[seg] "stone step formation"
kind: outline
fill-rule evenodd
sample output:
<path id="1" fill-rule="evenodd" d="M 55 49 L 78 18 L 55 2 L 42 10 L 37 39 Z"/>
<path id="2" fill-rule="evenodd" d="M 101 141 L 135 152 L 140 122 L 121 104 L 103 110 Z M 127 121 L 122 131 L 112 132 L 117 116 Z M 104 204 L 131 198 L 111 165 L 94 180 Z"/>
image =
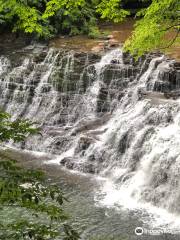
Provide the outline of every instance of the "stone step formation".
<path id="1" fill-rule="evenodd" d="M 170 59 L 158 53 L 147 54 L 136 61 L 127 53 L 123 53 L 120 48 L 110 50 L 104 53 L 82 52 L 72 50 L 49 48 L 43 45 L 31 45 L 16 51 L 4 53 L 0 56 L 0 107 L 12 115 L 12 119 L 27 118 L 35 122 L 41 129 L 41 134 L 28 138 L 23 144 L 16 146 L 30 150 L 45 152 L 58 155 L 58 162 L 67 168 L 108 177 L 112 180 L 120 192 L 126 190 L 130 196 L 139 201 L 147 201 L 176 213 L 180 212 L 179 201 L 180 194 L 178 187 L 180 183 L 178 177 L 180 146 L 179 114 L 180 106 L 179 100 L 180 94 L 180 64 L 174 60 Z"/>

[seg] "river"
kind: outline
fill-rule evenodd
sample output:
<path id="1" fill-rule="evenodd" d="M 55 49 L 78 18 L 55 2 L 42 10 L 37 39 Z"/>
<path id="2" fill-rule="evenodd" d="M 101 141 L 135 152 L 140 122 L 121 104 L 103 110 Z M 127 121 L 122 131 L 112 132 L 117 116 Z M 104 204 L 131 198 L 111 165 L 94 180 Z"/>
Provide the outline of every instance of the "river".
<path id="1" fill-rule="evenodd" d="M 109 182 L 108 178 L 103 178 L 89 174 L 83 174 L 73 170 L 68 170 L 57 164 L 52 164 L 52 161 L 57 160 L 58 156 L 53 156 L 45 153 L 22 151 L 12 148 L 1 149 L 1 154 L 6 157 L 15 159 L 26 167 L 30 167 L 45 171 L 49 181 L 58 184 L 65 197 L 69 200 L 64 205 L 64 209 L 69 217 L 69 221 L 81 234 L 81 240 L 136 240 L 140 239 L 155 240 L 153 239 L 162 240 L 179 240 L 179 227 L 177 228 L 172 227 L 172 223 L 176 223 L 180 221 L 177 217 L 169 215 L 167 212 L 163 211 L 157 213 L 157 209 L 153 209 L 153 207 L 133 206 L 133 198 L 130 204 L 122 204 L 116 199 L 121 199 L 122 196 L 116 192 L 116 196 L 105 193 L 104 188 Z M 5 213 L 7 221 L 11 221 L 13 212 L 6 209 L 5 212 L 1 212 L 1 218 Z M 139 227 L 144 230 L 142 235 L 138 235 L 134 232 Z M 20 212 L 21 216 L 23 214 L 26 218 L 26 214 Z M 106 200 L 110 198 L 110 203 Z"/>

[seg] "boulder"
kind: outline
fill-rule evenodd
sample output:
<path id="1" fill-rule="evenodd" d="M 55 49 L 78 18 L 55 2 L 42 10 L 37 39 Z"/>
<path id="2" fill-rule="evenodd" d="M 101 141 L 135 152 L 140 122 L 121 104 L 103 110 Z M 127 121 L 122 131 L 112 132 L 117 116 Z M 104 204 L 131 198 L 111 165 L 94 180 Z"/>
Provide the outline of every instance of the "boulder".
<path id="1" fill-rule="evenodd" d="M 119 42 L 115 39 L 113 38 L 109 40 L 109 46 L 110 48 L 114 47 L 118 47 L 119 46 Z"/>
<path id="2" fill-rule="evenodd" d="M 95 166 L 91 163 L 86 163 L 83 168 L 83 172 L 93 174 L 98 172 L 98 171 Z"/>
<path id="3" fill-rule="evenodd" d="M 101 42 L 97 45 L 100 47 L 103 47 L 104 49 L 105 45 L 105 42 Z"/>
<path id="4" fill-rule="evenodd" d="M 70 157 L 67 157 L 63 158 L 60 162 L 60 164 L 64 166 L 69 169 L 73 169 L 74 165 L 73 159 Z"/>
<path id="5" fill-rule="evenodd" d="M 104 47 L 102 46 L 98 46 L 100 45 L 94 47 L 90 50 L 93 51 L 91 52 L 98 53 L 104 50 Z"/>
<path id="6" fill-rule="evenodd" d="M 93 138 L 87 137 L 88 136 L 83 136 L 82 138 L 81 136 L 78 142 L 77 146 L 75 150 L 75 154 L 79 153 L 88 149 L 90 145 L 94 142 Z"/>
<path id="7" fill-rule="evenodd" d="M 114 38 L 114 36 L 112 35 L 108 35 L 107 38 L 109 40 Z"/>

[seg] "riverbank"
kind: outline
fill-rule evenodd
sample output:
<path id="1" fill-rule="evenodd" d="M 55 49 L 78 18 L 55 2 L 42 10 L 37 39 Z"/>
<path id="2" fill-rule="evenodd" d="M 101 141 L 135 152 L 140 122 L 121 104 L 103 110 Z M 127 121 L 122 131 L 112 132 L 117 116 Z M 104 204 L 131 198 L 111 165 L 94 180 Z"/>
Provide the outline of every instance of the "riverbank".
<path id="1" fill-rule="evenodd" d="M 94 39 L 89 38 L 86 36 L 75 36 L 73 37 L 56 37 L 49 42 L 49 47 L 64 48 L 71 49 L 88 52 L 93 50 L 94 48 L 103 43 L 106 44 L 107 39 L 104 40 L 100 38 Z M 127 39 L 131 36 L 133 31 L 135 22 L 136 22 L 135 19 L 130 18 L 123 21 L 125 22 L 119 23 L 103 23 L 99 25 L 100 31 L 106 33 L 114 38 L 116 42 L 118 42 L 121 47 Z M 171 58 L 173 58 L 177 61 L 180 62 L 180 44 L 176 43 L 168 48 L 162 49 L 160 49 L 161 52 L 165 54 Z M 170 43 L 174 38 L 176 34 L 175 32 L 172 32 L 167 35 L 167 39 L 168 39 Z"/>
<path id="2" fill-rule="evenodd" d="M 121 23 L 101 23 L 99 26 L 100 32 L 104 33 L 98 38 L 92 39 L 87 36 L 83 35 L 75 36 L 69 37 L 71 36 L 58 36 L 48 41 L 40 41 L 39 43 L 45 44 L 49 47 L 55 47 L 53 48 L 72 50 L 83 52 L 92 52 L 96 52 L 97 47 L 100 46 L 99 51 L 103 50 L 102 46 L 107 46 L 108 36 L 113 36 L 113 40 L 115 40 L 115 47 L 122 46 L 126 40 L 130 37 L 134 29 L 135 19 L 130 18 Z M 0 55 L 8 52 L 11 53 L 13 49 L 17 50 L 27 46 L 30 44 L 37 43 L 37 41 L 35 41 L 29 36 L 25 35 L 21 35 L 17 36 L 16 34 L 12 33 L 5 33 L 0 35 Z M 180 44 L 177 44 L 161 50 L 160 51 L 170 57 L 175 59 L 176 61 L 180 62 Z M 170 42 L 174 37 L 176 33 L 172 32 L 167 35 L 167 40 L 168 38 Z"/>

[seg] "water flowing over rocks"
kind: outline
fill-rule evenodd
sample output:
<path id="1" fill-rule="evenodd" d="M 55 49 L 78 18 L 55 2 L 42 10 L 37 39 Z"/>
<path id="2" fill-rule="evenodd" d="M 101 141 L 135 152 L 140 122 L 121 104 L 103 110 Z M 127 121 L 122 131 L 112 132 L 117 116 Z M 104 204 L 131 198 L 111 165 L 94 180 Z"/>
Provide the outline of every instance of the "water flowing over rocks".
<path id="1" fill-rule="evenodd" d="M 172 212 L 180 214 L 180 193 L 179 189 L 180 181 L 179 177 L 180 167 L 180 64 L 160 54 L 149 54 L 136 61 L 128 54 L 123 52 L 119 49 L 115 49 L 101 55 L 90 52 L 80 52 L 72 50 L 50 48 L 40 45 L 27 47 L 9 54 L 4 53 L 0 57 L 0 106 L 12 115 L 12 119 L 27 118 L 37 123 L 42 130 L 41 134 L 29 138 L 21 147 L 31 150 L 46 152 L 58 155 L 57 162 L 68 168 L 109 177 L 117 186 L 121 195 L 124 188 L 128 194 L 139 202 L 150 202 L 157 206 L 161 206 Z"/>

